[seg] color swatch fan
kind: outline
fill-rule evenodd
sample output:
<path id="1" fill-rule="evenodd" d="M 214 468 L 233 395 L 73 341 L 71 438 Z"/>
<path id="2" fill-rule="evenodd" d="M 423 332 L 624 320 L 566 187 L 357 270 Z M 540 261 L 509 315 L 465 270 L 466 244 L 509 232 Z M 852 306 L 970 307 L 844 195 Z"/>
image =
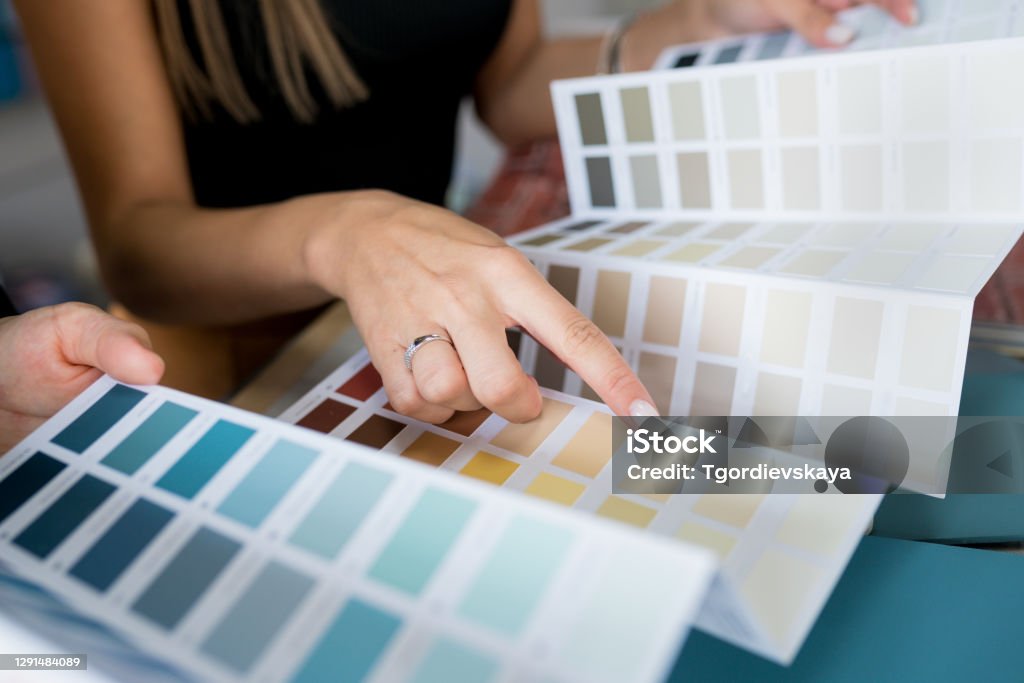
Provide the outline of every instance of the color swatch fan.
<path id="1" fill-rule="evenodd" d="M 664 679 L 706 593 L 715 566 L 709 553 L 511 494 L 293 426 L 162 388 L 135 389 L 104 378 L 0 460 L 0 552 L 5 566 L 44 587 L 80 613 L 79 624 L 91 620 L 168 666 L 159 680 L 465 683 L 480 681 L 655 682 Z M 90 664 L 103 666 L 104 645 L 89 652 Z"/>
<path id="2" fill-rule="evenodd" d="M 726 494 L 724 485 L 699 495 L 612 494 L 612 415 L 602 403 L 546 389 L 542 416 L 528 424 L 512 424 L 486 410 L 458 414 L 443 425 L 429 425 L 395 413 L 389 404 L 380 377 L 362 349 L 279 417 L 339 438 L 563 506 L 628 525 L 637 536 L 659 535 L 674 539 L 681 547 L 711 550 L 718 559 L 719 572 L 694 622 L 698 627 L 778 662 L 790 662 L 805 638 L 871 520 L 881 498 L 876 495 L 817 495 L 808 481 L 808 495 L 771 494 L 769 488 Z"/>
<path id="3" fill-rule="evenodd" d="M 664 414 L 743 415 L 957 415 L 974 298 L 1020 236 L 1024 196 L 1024 93 L 1006 87 L 1024 67 L 1024 40 L 1010 40 L 832 55 L 563 81 L 552 86 L 574 215 L 512 239 L 560 290 L 609 335 L 649 388 Z M 519 357 L 545 387 L 586 396 L 594 395 L 545 350 L 525 339 Z"/>

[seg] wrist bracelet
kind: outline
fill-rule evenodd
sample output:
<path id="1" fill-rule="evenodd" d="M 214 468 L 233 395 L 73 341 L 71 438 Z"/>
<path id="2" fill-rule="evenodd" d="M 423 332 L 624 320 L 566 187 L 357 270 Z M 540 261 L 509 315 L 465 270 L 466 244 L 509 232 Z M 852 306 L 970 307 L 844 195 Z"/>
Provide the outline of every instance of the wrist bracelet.
<path id="1" fill-rule="evenodd" d="M 622 17 L 613 29 L 609 31 L 601 47 L 597 72 L 599 74 L 613 74 L 621 72 L 621 43 L 626 33 L 636 20 L 639 13 L 635 12 Z"/>

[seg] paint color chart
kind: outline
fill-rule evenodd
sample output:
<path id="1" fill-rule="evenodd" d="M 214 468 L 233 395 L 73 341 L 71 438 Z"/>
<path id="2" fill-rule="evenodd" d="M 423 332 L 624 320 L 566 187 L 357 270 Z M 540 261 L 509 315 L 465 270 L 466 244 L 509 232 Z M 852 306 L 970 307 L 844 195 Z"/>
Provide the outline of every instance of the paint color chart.
<path id="1" fill-rule="evenodd" d="M 1016 223 L 1024 208 L 1024 179 L 1021 147 L 1024 136 L 1024 95 L 1006 87 L 1024 67 L 1024 38 L 871 52 L 824 54 L 806 58 L 557 81 L 552 88 L 572 210 L 577 217 L 684 218 L 788 221 L 793 220 L 951 220 Z"/>
<path id="2" fill-rule="evenodd" d="M 511 424 L 486 410 L 458 414 L 444 425 L 429 425 L 397 414 L 390 408 L 379 376 L 363 349 L 279 417 L 330 435 L 452 472 L 623 524 L 677 540 L 682 545 L 711 550 L 721 561 L 721 572 L 696 623 L 700 628 L 778 661 L 789 662 L 805 638 L 879 504 L 880 496 L 768 495 L 767 489 L 746 494 L 612 495 L 612 417 L 604 405 L 546 389 L 543 415 L 527 424 Z"/>
<path id="3" fill-rule="evenodd" d="M 733 223 L 650 220 L 580 220 L 573 217 L 513 239 L 564 296 L 597 323 L 636 370 L 666 415 L 957 415 L 974 298 L 1020 236 L 1022 230 L 1009 224 L 905 223 Z M 547 351 L 528 338 L 520 343 L 520 358 L 543 386 L 591 398 L 597 397 Z M 580 252 L 579 245 L 589 241 L 594 247 Z"/>
<path id="4" fill-rule="evenodd" d="M 964 42 L 1024 36 L 1024 4 L 1018 0 L 916 0 L 921 19 L 916 26 L 904 27 L 884 12 L 873 7 L 860 7 L 841 13 L 841 22 L 856 31 L 856 40 L 843 48 L 844 52 Z M 815 47 L 807 43 L 798 34 L 787 31 L 736 37 L 672 47 L 660 54 L 654 69 L 686 68 L 749 61 L 772 60 L 835 51 Z"/>
<path id="5" fill-rule="evenodd" d="M 715 565 L 712 553 L 488 487 L 270 419 L 162 388 L 137 389 L 103 378 L 0 461 L 0 538 L 5 564 L 133 642 L 143 651 L 209 681 L 577 681 L 658 681 L 664 678 L 709 588 Z"/>
<path id="6" fill-rule="evenodd" d="M 604 329 L 648 387 L 664 414 L 749 415 L 957 415 L 974 298 L 1020 237 L 1024 195 L 1024 100 L 1004 88 L 1024 66 L 1024 39 L 1011 39 L 934 47 L 842 54 L 563 81 L 552 86 L 574 215 L 512 239 L 563 295 Z M 544 387 L 595 398 L 573 373 L 531 340 L 523 339 L 519 356 Z"/>

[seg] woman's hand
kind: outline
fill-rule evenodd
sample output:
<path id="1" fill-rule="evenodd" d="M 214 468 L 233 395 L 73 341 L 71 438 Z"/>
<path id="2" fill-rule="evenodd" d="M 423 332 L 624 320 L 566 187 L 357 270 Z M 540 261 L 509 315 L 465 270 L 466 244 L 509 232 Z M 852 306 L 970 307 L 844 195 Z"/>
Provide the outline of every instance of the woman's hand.
<path id="1" fill-rule="evenodd" d="M 639 14 L 623 38 L 620 52 L 622 69 L 627 71 L 649 69 L 663 49 L 673 45 L 706 40 L 732 35 L 792 29 L 813 45 L 820 47 L 843 47 L 855 38 L 854 30 L 838 21 L 836 13 L 858 5 L 871 4 L 878 6 L 906 25 L 916 24 L 919 18 L 915 0 L 675 0 L 654 10 Z"/>
<path id="2" fill-rule="evenodd" d="M 745 33 L 769 31 L 790 28 L 801 34 L 811 44 L 821 47 L 840 47 L 850 42 L 855 36 L 852 29 L 838 22 L 836 13 L 858 5 L 873 4 L 888 12 L 899 21 L 907 25 L 916 24 L 919 18 L 915 0 L 695 0 L 704 3 L 713 26 L 717 26 L 723 33 Z"/>
<path id="3" fill-rule="evenodd" d="M 618 415 L 654 415 L 650 396 L 604 334 L 550 286 L 524 256 L 495 235 L 443 209 L 384 192 L 364 192 L 359 200 L 340 203 L 337 211 L 311 236 L 306 249 L 309 270 L 320 285 L 345 299 L 385 385 L 392 406 L 401 413 L 433 423 L 445 422 L 456 410 L 473 410 L 483 405 L 507 419 L 521 423 L 537 416 L 542 408 L 537 382 L 524 372 L 504 337 L 506 328 L 520 326 L 577 372 Z M 416 337 L 436 333 L 453 341 L 425 344 L 414 356 L 411 371 L 404 366 L 404 351 Z"/>
<path id="4" fill-rule="evenodd" d="M 129 384 L 156 384 L 165 370 L 163 362 L 151 349 L 145 332 L 138 326 L 119 320 L 90 305 L 71 303 L 35 310 L 19 316 L 0 319 L 0 454 L 7 451 L 105 373 Z"/>

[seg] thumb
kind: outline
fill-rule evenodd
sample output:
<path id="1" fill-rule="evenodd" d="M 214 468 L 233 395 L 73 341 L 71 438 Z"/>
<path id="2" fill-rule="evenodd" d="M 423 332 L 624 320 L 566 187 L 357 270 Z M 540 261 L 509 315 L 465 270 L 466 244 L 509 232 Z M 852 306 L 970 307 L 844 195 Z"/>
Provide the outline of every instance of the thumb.
<path id="1" fill-rule="evenodd" d="M 769 4 L 776 15 L 785 23 L 790 26 L 812 45 L 825 48 L 845 46 L 855 38 L 856 32 L 851 28 L 839 22 L 834 12 L 820 6 L 813 0 L 771 0 Z"/>
<path id="2" fill-rule="evenodd" d="M 158 383 L 165 369 L 163 360 L 153 351 L 147 334 L 140 326 L 118 319 L 92 306 L 81 304 L 66 304 L 57 307 L 55 319 L 62 352 L 69 363 L 97 368 L 121 382 L 144 385 Z"/>

